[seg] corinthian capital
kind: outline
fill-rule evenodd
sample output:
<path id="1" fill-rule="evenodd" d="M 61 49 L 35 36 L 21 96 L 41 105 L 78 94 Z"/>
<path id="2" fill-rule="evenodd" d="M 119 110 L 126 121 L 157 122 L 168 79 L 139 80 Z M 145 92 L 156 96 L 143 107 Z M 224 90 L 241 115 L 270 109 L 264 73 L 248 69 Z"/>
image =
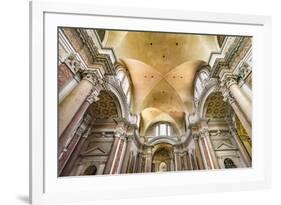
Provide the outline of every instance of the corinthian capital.
<path id="1" fill-rule="evenodd" d="M 125 128 L 119 127 L 117 129 L 116 127 L 115 133 L 115 137 L 120 137 L 118 138 L 122 139 L 126 137 L 126 131 L 123 129 Z"/>
<path id="2" fill-rule="evenodd" d="M 228 88 L 230 88 L 231 85 L 239 83 L 238 82 L 238 76 L 233 74 L 227 74 L 222 78 L 221 82 L 222 80 L 222 84 Z"/>
<path id="3" fill-rule="evenodd" d="M 70 69 L 75 73 L 76 73 L 80 71 L 82 71 L 81 65 L 81 61 L 78 59 L 77 54 L 73 53 L 71 53 L 64 61 L 65 65 L 66 63 Z"/>
<path id="4" fill-rule="evenodd" d="M 199 133 L 200 133 L 201 138 L 202 137 L 206 137 L 209 136 L 209 130 L 206 128 L 202 128 Z"/>
<path id="5" fill-rule="evenodd" d="M 82 74 L 83 79 L 87 80 L 95 86 L 103 84 L 102 76 L 101 75 L 98 71 L 98 70 L 93 69 L 90 69 L 83 71 Z"/>
<path id="6" fill-rule="evenodd" d="M 223 96 L 223 101 L 228 102 L 230 104 L 231 104 L 235 102 L 235 100 L 231 93 L 229 89 L 225 87 L 223 87 L 222 89 L 221 87 L 221 91 Z"/>
<path id="7" fill-rule="evenodd" d="M 199 134 L 193 134 L 192 136 L 195 141 L 198 141 L 199 137 Z"/>

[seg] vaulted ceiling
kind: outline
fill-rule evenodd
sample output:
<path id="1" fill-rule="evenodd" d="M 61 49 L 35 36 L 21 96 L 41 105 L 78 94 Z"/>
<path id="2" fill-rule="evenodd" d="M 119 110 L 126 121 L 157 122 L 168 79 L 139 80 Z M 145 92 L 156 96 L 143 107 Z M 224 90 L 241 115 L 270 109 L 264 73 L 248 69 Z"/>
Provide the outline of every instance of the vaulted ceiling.
<path id="1" fill-rule="evenodd" d="M 195 74 L 208 60 L 211 52 L 218 52 L 219 48 L 217 36 L 207 35 L 177 34 L 167 33 L 145 32 L 107 31 L 103 43 L 104 47 L 108 47 L 113 48 L 116 55 L 120 62 L 128 69 L 133 85 L 133 95 L 134 103 L 131 111 L 137 114 L 141 114 L 144 132 L 151 124 L 160 121 L 167 121 L 175 125 L 179 130 L 183 130 L 184 126 L 184 119 L 185 113 L 191 113 L 193 110 L 193 85 Z"/>

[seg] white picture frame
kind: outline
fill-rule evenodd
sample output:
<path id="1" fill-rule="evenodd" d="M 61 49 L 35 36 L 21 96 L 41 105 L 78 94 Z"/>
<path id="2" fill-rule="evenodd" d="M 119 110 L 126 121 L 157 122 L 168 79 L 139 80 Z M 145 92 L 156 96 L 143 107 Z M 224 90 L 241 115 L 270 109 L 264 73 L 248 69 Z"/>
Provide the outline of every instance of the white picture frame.
<path id="1" fill-rule="evenodd" d="M 30 117 L 30 200 L 32 204 L 40 204 L 54 202 L 70 202 L 137 197 L 172 195 L 226 191 L 237 191 L 253 189 L 267 188 L 271 187 L 271 110 L 264 107 L 271 107 L 271 93 L 266 91 L 271 89 L 271 18 L 263 16 L 228 14 L 171 10 L 107 7 L 90 4 L 36 1 L 30 3 L 30 90 L 31 94 L 30 103 L 31 112 Z M 183 172 L 156 174 L 151 173 L 128 175 L 85 177 L 75 177 L 59 178 L 55 175 L 57 170 L 56 157 L 56 134 L 57 130 L 55 122 L 57 118 L 56 90 L 56 63 L 57 53 L 53 52 L 56 47 L 57 26 L 86 27 L 98 27 L 102 25 L 107 28 L 164 31 L 217 34 L 246 34 L 254 37 L 254 54 L 255 67 L 253 79 L 253 96 L 255 103 L 253 107 L 253 167 L 248 169 L 204 171 Z"/>

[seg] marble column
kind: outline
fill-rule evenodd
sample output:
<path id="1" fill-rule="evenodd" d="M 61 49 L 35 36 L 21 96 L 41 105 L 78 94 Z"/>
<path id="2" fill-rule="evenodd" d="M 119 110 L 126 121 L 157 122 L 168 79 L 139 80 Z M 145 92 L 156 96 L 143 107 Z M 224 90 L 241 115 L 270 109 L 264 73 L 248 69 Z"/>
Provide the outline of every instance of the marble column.
<path id="1" fill-rule="evenodd" d="M 230 124 L 230 129 L 229 129 L 237 145 L 241 155 L 247 167 L 251 167 L 252 163 L 252 162 L 251 158 L 242 142 L 235 128 L 231 125 Z"/>
<path id="2" fill-rule="evenodd" d="M 200 149 L 204 164 L 204 167 L 207 169 L 211 169 L 210 160 L 209 156 L 208 155 L 204 140 L 200 135 L 198 140 Z"/>
<path id="3" fill-rule="evenodd" d="M 174 152 L 175 166 L 175 171 L 179 171 L 182 170 L 181 163 L 180 151 L 179 150 L 177 147 L 174 147 L 174 151 L 172 152 Z"/>
<path id="4" fill-rule="evenodd" d="M 90 122 L 92 118 L 88 115 L 86 115 L 83 121 L 77 130 L 73 137 L 65 148 L 60 153 L 58 160 L 58 175 L 62 175 L 61 174 L 67 164 L 70 165 L 66 167 L 68 167 L 69 168 L 64 171 L 65 174 L 70 173 L 71 169 L 71 164 L 69 161 L 73 154 L 74 151 L 75 153 L 75 149 L 79 154 L 80 148 L 79 150 L 79 145 L 80 143 L 81 147 L 84 142 L 83 138 L 81 141 L 81 136 L 87 137 L 91 130 L 90 126 Z"/>
<path id="5" fill-rule="evenodd" d="M 147 146 L 146 148 L 145 163 L 145 172 L 151 172 L 152 170 L 152 146 Z"/>
<path id="6" fill-rule="evenodd" d="M 127 144 L 124 156 L 123 165 L 122 163 L 121 173 L 126 173 L 126 172 L 128 169 L 129 164 L 130 160 L 130 152 L 132 144 L 133 143 L 132 136 L 128 136 Z"/>
<path id="7" fill-rule="evenodd" d="M 251 137 L 252 127 L 251 129 L 251 124 L 247 119 L 245 115 L 241 110 L 236 101 L 232 95 L 230 91 L 224 88 L 223 90 L 222 88 L 222 93 L 224 97 L 224 101 L 229 103 L 234 111 L 236 115 L 242 124 L 249 136 Z"/>
<path id="8" fill-rule="evenodd" d="M 137 157 L 138 155 L 137 169 L 137 173 L 141 173 L 142 171 L 143 158 L 143 154 L 140 152 L 139 151 Z"/>
<path id="9" fill-rule="evenodd" d="M 238 85 L 238 77 L 237 75 L 229 74 L 231 75 L 226 75 L 226 76 L 223 81 L 224 81 L 225 86 L 230 90 L 231 94 L 236 101 L 239 106 L 245 115 L 247 120 L 251 123 L 252 119 L 252 105 L 251 101 L 248 97 L 242 90 Z"/>
<path id="10" fill-rule="evenodd" d="M 97 96 L 102 88 L 101 82 L 102 84 L 101 76 L 98 75 L 98 71 L 96 70 L 87 70 L 82 73 L 83 78 L 80 82 L 72 91 L 69 95 L 65 97 L 63 101 L 59 104 L 58 113 L 59 111 L 59 134 L 58 132 L 59 137 L 60 137 L 67 127 L 81 106 L 85 100 L 89 95 L 91 92 L 95 92 Z"/>
<path id="11" fill-rule="evenodd" d="M 117 128 L 115 132 L 114 140 L 109 157 L 108 158 L 105 169 L 104 174 L 116 174 L 120 173 L 121 167 L 122 162 L 127 143 L 127 138 L 125 130 L 124 130 L 121 128 Z"/>
<path id="12" fill-rule="evenodd" d="M 59 138 L 58 141 L 58 153 L 60 154 L 63 149 L 68 146 L 68 144 L 71 140 L 75 132 L 81 123 L 82 119 L 90 105 L 94 102 L 98 100 L 98 96 L 99 92 L 93 91 L 88 96 L 79 109 L 74 116 L 71 121 L 62 134 Z"/>
<path id="13" fill-rule="evenodd" d="M 218 169 L 220 168 L 219 165 L 216 153 L 215 152 L 215 151 L 211 142 L 209 130 L 206 128 L 204 128 L 200 130 L 200 135 L 203 140 L 204 140 L 207 150 L 210 160 L 212 168 L 213 169 Z"/>
<path id="14" fill-rule="evenodd" d="M 116 174 L 122 173 L 121 172 L 122 165 L 124 161 L 125 153 L 127 146 L 127 140 L 128 140 L 127 136 L 121 136 L 120 141 L 121 139 L 119 150 L 116 156 L 115 163 L 115 167 L 113 168 L 113 172 L 111 173 Z"/>
<path id="15" fill-rule="evenodd" d="M 116 153 L 117 148 L 119 141 L 119 136 L 114 135 L 114 139 L 112 143 L 110 153 L 108 157 L 104 171 L 104 174 L 110 174 L 110 171 L 112 167 L 114 158 Z"/>
<path id="16" fill-rule="evenodd" d="M 76 161 L 78 158 L 85 141 L 87 141 L 86 140 L 91 132 L 91 127 L 89 127 L 87 131 L 83 134 L 82 133 L 81 130 L 77 133 L 79 140 L 76 146 L 74 147 L 73 152 L 70 152 L 69 155 L 70 156 L 68 161 L 67 162 L 64 167 L 61 168 L 59 174 L 62 176 L 69 176 L 73 169 Z M 59 163 L 60 165 L 60 162 Z"/>
<path id="17" fill-rule="evenodd" d="M 188 164 L 187 153 L 185 150 L 182 155 L 182 158 L 184 166 L 183 170 L 188 170 L 189 169 Z"/>
<path id="18" fill-rule="evenodd" d="M 195 170 L 195 168 L 192 161 L 192 154 L 188 152 L 188 156 L 189 168 L 191 170 Z"/>
<path id="19" fill-rule="evenodd" d="M 248 83 L 244 81 L 246 80 L 241 79 L 239 82 L 239 84 L 241 88 L 246 95 L 251 102 L 252 100 L 252 91 L 248 84 L 246 84 Z"/>
<path id="20" fill-rule="evenodd" d="M 189 170 L 193 170 L 192 165 L 192 163 L 189 152 L 187 150 L 186 154 L 187 164 L 187 169 Z"/>
<path id="21" fill-rule="evenodd" d="M 194 136 L 193 134 L 193 138 L 195 146 L 195 154 L 197 161 L 196 159 L 198 166 L 198 167 L 200 170 L 205 169 L 202 156 L 201 153 L 200 147 L 199 144 L 199 137 L 196 133 Z"/>
<path id="22" fill-rule="evenodd" d="M 193 170 L 199 170 L 198 162 L 197 162 L 195 150 L 196 149 L 192 150 L 191 158 L 192 162 Z"/>

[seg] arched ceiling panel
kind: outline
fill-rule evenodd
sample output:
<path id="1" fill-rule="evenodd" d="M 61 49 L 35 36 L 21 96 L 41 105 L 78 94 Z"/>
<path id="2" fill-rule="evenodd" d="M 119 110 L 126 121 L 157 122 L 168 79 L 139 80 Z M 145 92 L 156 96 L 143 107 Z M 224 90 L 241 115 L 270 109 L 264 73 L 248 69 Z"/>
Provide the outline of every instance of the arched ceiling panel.
<path id="1" fill-rule="evenodd" d="M 116 55 L 120 58 L 130 58 L 139 60 L 153 67 L 161 73 L 164 74 L 168 72 L 177 66 L 187 61 L 198 60 L 208 61 L 211 52 L 218 52 L 220 48 L 217 41 L 217 37 L 212 35 L 203 35 L 181 34 L 170 33 L 152 32 L 134 32 L 112 31 L 108 31 L 108 41 L 104 46 L 114 48 Z"/>
<path id="2" fill-rule="evenodd" d="M 193 112 L 193 84 L 196 72 L 204 63 L 208 61 L 209 57 L 212 52 L 217 52 L 220 50 L 216 35 L 203 35 L 183 34 L 152 32 L 140 32 L 108 31 L 105 47 L 109 47 L 113 48 L 118 59 L 120 59 L 129 71 L 132 81 L 134 104 L 130 112 L 137 114 L 141 113 L 143 126 L 144 130 L 153 122 L 166 120 L 175 123 L 181 131 L 184 127 L 184 119 L 185 113 L 189 113 Z"/>
<path id="3" fill-rule="evenodd" d="M 196 72 L 201 66 L 205 64 L 205 62 L 200 60 L 196 60 L 198 61 L 189 61 L 182 64 L 178 66 L 165 75 L 164 78 L 169 84 L 170 86 L 174 88 L 174 89 L 180 97 L 185 106 L 186 112 L 191 113 L 193 108 L 193 84 Z"/>

